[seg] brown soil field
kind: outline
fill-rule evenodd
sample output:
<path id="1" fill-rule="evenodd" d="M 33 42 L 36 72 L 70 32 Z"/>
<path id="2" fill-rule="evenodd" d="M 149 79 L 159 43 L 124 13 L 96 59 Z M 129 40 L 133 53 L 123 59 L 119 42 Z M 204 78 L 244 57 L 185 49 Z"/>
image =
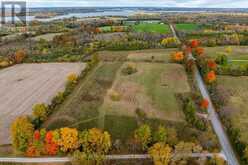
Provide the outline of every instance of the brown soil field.
<path id="1" fill-rule="evenodd" d="M 54 96 L 60 91 L 64 90 L 68 74 L 73 73 L 79 74 L 85 66 L 83 63 L 49 63 L 45 64 L 20 64 L 1 70 L 0 71 L 0 91 L 1 95 L 0 100 L 0 144 L 10 144 L 9 129 L 12 121 L 18 116 L 31 114 L 33 105 L 39 103 L 49 103 Z"/>

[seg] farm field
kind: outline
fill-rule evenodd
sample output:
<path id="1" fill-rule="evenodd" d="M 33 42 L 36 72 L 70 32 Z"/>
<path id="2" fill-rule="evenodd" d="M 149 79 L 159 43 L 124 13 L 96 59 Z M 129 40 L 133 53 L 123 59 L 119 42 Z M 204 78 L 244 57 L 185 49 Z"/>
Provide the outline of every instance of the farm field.
<path id="1" fill-rule="evenodd" d="M 10 144 L 9 129 L 11 123 L 17 116 L 30 114 L 32 111 L 32 105 L 39 103 L 49 103 L 54 96 L 60 91 L 63 91 L 67 79 L 67 75 L 71 73 L 75 73 L 79 74 L 85 65 L 81 63 L 52 63 L 48 64 L 21 64 L 17 65 L 4 69 L 0 70 L 0 91 L 1 95 L 0 102 L 1 106 L 0 107 L 1 118 L 0 131 L 0 144 Z"/>
<path id="2" fill-rule="evenodd" d="M 134 25 L 133 24 L 132 29 L 136 32 L 145 32 L 156 33 L 167 34 L 171 32 L 170 29 L 169 25 L 165 24 L 151 23 L 140 23 L 142 24 Z"/>
<path id="3" fill-rule="evenodd" d="M 223 95 L 227 101 L 226 105 L 221 109 L 221 114 L 225 115 L 232 122 L 230 123 L 235 129 L 239 129 L 240 131 L 241 136 L 239 137 L 243 143 L 248 144 L 248 119 L 248 109 L 247 105 L 248 99 L 248 77 L 246 76 L 241 77 L 223 76 L 219 76 L 218 79 L 218 85 L 222 90 L 218 92 L 220 92 L 226 96 Z"/>
<path id="4" fill-rule="evenodd" d="M 63 34 L 64 33 L 48 33 L 50 34 L 45 34 L 37 36 L 32 38 L 33 40 L 38 41 L 41 39 L 43 39 L 47 41 L 52 41 L 55 36 Z"/>

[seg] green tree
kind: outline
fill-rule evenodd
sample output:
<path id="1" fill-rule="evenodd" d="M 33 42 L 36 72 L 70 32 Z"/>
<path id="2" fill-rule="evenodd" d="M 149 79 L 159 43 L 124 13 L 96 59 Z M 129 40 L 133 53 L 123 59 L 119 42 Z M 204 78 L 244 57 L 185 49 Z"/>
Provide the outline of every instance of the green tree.
<path id="1" fill-rule="evenodd" d="M 134 136 L 135 140 L 136 140 L 142 145 L 142 149 L 145 150 L 147 149 L 149 144 L 151 143 L 152 139 L 152 134 L 151 129 L 149 125 L 143 125 L 136 130 L 135 131 Z"/>

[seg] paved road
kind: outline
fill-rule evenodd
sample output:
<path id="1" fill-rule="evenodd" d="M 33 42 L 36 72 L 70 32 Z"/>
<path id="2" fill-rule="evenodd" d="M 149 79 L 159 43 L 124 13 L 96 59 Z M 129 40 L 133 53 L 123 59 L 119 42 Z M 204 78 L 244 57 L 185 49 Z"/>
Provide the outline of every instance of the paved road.
<path id="1" fill-rule="evenodd" d="M 196 78 L 198 86 L 200 90 L 203 97 L 209 100 L 209 109 L 208 107 L 209 118 L 216 133 L 219 139 L 219 141 L 222 147 L 222 149 L 227 161 L 228 161 L 228 164 L 233 165 L 239 165 L 239 163 L 237 159 L 233 149 L 229 141 L 228 137 L 225 132 L 223 128 L 217 113 L 216 112 L 213 105 L 210 97 L 203 81 L 198 69 L 197 69 L 195 73 Z"/>
<path id="2" fill-rule="evenodd" d="M 208 108 L 209 118 L 211 122 L 215 132 L 216 133 L 222 148 L 224 154 L 227 161 L 229 165 L 239 165 L 239 163 L 237 159 L 233 149 L 231 145 L 227 135 L 223 128 L 217 113 L 216 112 L 210 97 L 202 78 L 199 72 L 198 68 L 196 68 L 195 75 L 197 82 L 198 88 L 199 88 L 201 93 L 204 98 L 208 99 L 209 103 L 210 103 Z M 170 27 L 173 33 L 174 37 L 178 39 L 178 41 L 180 41 L 176 34 L 174 27 L 171 24 Z M 190 54 L 190 58 L 193 58 L 192 54 Z"/>
<path id="3" fill-rule="evenodd" d="M 3 163 L 10 163 L 8 162 L 15 163 L 60 163 L 69 162 L 71 161 L 69 157 L 50 157 L 44 158 L 46 157 L 40 158 L 29 158 L 21 157 L 5 158 L 7 157 L 1 158 L 0 156 L 0 162 Z M 107 160 L 118 160 L 135 159 L 148 159 L 151 157 L 147 154 L 143 154 L 145 155 L 108 155 L 104 158 Z M 196 158 L 201 158 L 212 157 L 215 155 L 223 156 L 222 155 L 222 154 L 201 153 L 200 153 L 195 153 L 188 155 L 183 155 L 186 156 Z"/>

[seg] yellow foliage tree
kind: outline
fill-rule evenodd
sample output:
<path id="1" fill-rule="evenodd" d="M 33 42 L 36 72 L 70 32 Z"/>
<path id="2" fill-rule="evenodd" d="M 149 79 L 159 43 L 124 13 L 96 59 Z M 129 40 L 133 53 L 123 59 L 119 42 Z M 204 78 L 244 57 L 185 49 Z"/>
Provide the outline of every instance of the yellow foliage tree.
<path id="1" fill-rule="evenodd" d="M 105 131 L 104 132 L 101 130 L 96 128 L 92 128 L 92 129 L 82 132 L 82 134 L 80 136 L 80 144 L 82 145 L 84 153 L 96 153 L 102 155 L 106 154 L 108 152 L 112 145 L 111 142 L 111 137 L 109 133 Z"/>
<path id="2" fill-rule="evenodd" d="M 32 140 L 34 131 L 33 125 L 32 124 L 28 118 L 29 117 L 23 116 L 22 116 L 17 118 L 16 118 L 14 122 L 12 123 L 11 128 L 11 132 L 12 144 L 15 150 L 23 152 L 25 152 L 28 147 L 29 141 Z"/>
<path id="3" fill-rule="evenodd" d="M 163 46 L 174 46 L 178 45 L 178 42 L 176 38 L 174 37 L 169 37 L 164 39 L 163 39 L 161 43 Z"/>
<path id="4" fill-rule="evenodd" d="M 59 145 L 61 150 L 65 152 L 71 151 L 77 149 L 79 145 L 78 140 L 78 133 L 77 129 L 69 128 L 61 128 L 60 131 L 60 138 L 58 142 Z"/>
<path id="5" fill-rule="evenodd" d="M 73 84 L 77 83 L 78 78 L 76 74 L 74 73 L 72 73 L 68 75 L 67 78 L 68 83 L 75 83 Z"/>
<path id="6" fill-rule="evenodd" d="M 162 143 L 157 143 L 155 144 L 150 148 L 148 152 L 150 156 L 151 156 L 153 160 L 155 165 L 168 165 L 171 160 L 172 156 L 172 149 L 169 145 Z"/>

